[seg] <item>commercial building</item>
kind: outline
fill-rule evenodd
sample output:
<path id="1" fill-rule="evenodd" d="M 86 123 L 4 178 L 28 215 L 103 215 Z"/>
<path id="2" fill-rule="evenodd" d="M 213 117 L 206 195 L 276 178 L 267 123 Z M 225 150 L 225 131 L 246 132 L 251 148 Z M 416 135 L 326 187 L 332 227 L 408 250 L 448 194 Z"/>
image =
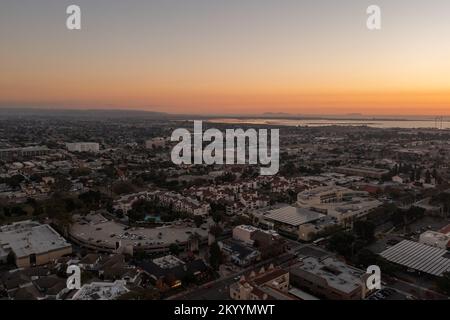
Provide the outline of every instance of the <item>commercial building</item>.
<path id="1" fill-rule="evenodd" d="M 319 256 L 304 256 L 299 263 L 290 267 L 291 284 L 299 288 L 307 291 L 315 296 L 333 300 L 357 300 L 364 299 L 368 294 L 365 283 L 368 275 L 362 270 L 352 267 L 332 256 L 324 254 Z"/>
<path id="2" fill-rule="evenodd" d="M 367 196 L 367 192 L 361 191 L 355 191 L 341 186 L 329 185 L 306 190 L 298 193 L 297 198 L 297 202 L 298 206 L 303 207 L 316 207 L 325 204 L 334 203 L 338 203 L 342 202 L 347 201 L 357 196 Z"/>
<path id="3" fill-rule="evenodd" d="M 380 255 L 384 258 L 391 262 L 412 270 L 425 273 L 437 277 L 441 276 L 446 272 L 450 272 L 450 254 L 447 250 L 430 246 L 430 245 L 407 240 L 404 240 L 382 252 Z"/>
<path id="4" fill-rule="evenodd" d="M 47 155 L 51 153 L 53 151 L 45 146 L 32 146 L 30 147 L 16 148 L 0 149 L 0 160 L 4 160 L 21 159 L 34 157 Z"/>
<path id="5" fill-rule="evenodd" d="M 244 242 L 245 243 L 249 245 L 254 245 L 255 241 L 256 238 L 260 239 L 261 238 L 261 234 L 265 234 L 269 237 L 271 238 L 275 238 L 279 237 L 278 233 L 276 231 L 272 230 L 263 230 L 259 228 L 249 225 L 241 225 L 234 227 L 232 233 L 233 239 Z"/>
<path id="6" fill-rule="evenodd" d="M 335 218 L 341 224 L 346 225 L 351 224 L 354 220 L 362 218 L 372 211 L 374 209 L 382 205 L 382 203 L 376 199 L 370 198 L 367 192 L 363 191 L 355 191 L 344 187 L 336 186 L 324 186 L 300 192 L 297 197 L 297 205 L 302 208 L 305 208 L 322 213 Z"/>
<path id="7" fill-rule="evenodd" d="M 242 276 L 239 281 L 230 285 L 230 297 L 234 300 L 296 300 L 296 298 L 288 293 L 289 287 L 289 272 L 283 269 L 276 268 L 272 265 L 270 265 L 267 270 L 265 268 L 261 268 L 258 272 L 253 271 L 246 276 Z"/>
<path id="8" fill-rule="evenodd" d="M 370 178 L 380 179 L 385 175 L 389 173 L 389 170 L 370 167 L 354 166 L 343 166 L 335 169 L 336 172 L 345 174 L 350 175 L 360 176 Z"/>
<path id="9" fill-rule="evenodd" d="M 450 232 L 446 234 L 440 232 L 430 231 L 426 231 L 420 235 L 419 240 L 420 243 L 424 244 L 438 248 L 445 249 L 449 248 L 450 250 Z"/>
<path id="10" fill-rule="evenodd" d="M 27 267 L 46 264 L 65 255 L 72 253 L 72 246 L 52 228 L 46 224 L 42 225 L 38 223 L 30 221 L 24 221 L 0 227 L 0 261 L 5 262 L 11 252 L 14 256 L 15 262 L 18 267 Z"/>
<path id="11" fill-rule="evenodd" d="M 233 238 L 233 239 L 238 240 L 250 245 L 253 245 L 254 241 L 251 236 L 259 229 L 253 226 L 247 225 L 241 225 L 235 227 L 232 232 Z"/>
<path id="12" fill-rule="evenodd" d="M 255 248 L 240 241 L 232 239 L 226 239 L 218 242 L 218 244 L 227 259 L 237 265 L 243 267 L 247 266 L 261 259 L 261 252 Z"/>
<path id="13" fill-rule="evenodd" d="M 246 266 L 260 259 L 264 259 L 277 256 L 284 252 L 286 247 L 286 242 L 275 230 L 264 230 L 248 225 L 241 225 L 235 227 L 232 232 L 233 234 L 233 239 L 224 240 L 218 243 L 222 250 L 231 261 L 236 264 L 242 266 Z"/>
<path id="14" fill-rule="evenodd" d="M 115 253 L 118 251 L 132 253 L 135 249 L 144 250 L 148 252 L 165 252 L 169 251 L 170 245 L 175 243 L 180 246 L 184 246 L 188 245 L 191 236 L 195 234 L 199 236 L 200 241 L 206 241 L 208 235 L 208 231 L 200 228 L 193 227 L 185 223 L 180 222 L 172 225 L 150 228 L 129 228 L 128 226 L 112 220 L 107 219 L 100 214 L 95 213 L 82 216 L 75 215 L 74 220 L 69 233 L 71 240 L 84 247 L 102 252 Z"/>
<path id="15" fill-rule="evenodd" d="M 311 241 L 315 239 L 325 233 L 331 228 L 339 226 L 337 219 L 333 217 L 329 216 L 325 216 L 313 222 L 300 225 L 299 228 L 299 239 L 303 241 Z"/>
<path id="16" fill-rule="evenodd" d="M 99 143 L 89 142 L 78 142 L 76 143 L 66 143 L 67 150 L 71 152 L 92 152 L 94 153 L 99 152 L 100 146 L 99 148 Z"/>
<path id="17" fill-rule="evenodd" d="M 139 267 L 147 273 L 151 278 L 153 283 L 159 290 L 164 291 L 180 287 L 187 278 L 190 278 L 190 281 L 201 281 L 206 279 L 209 275 L 209 270 L 205 263 L 201 259 L 185 262 L 178 258 L 172 255 L 168 255 L 162 257 L 140 263 Z"/>
<path id="18" fill-rule="evenodd" d="M 262 216 L 263 220 L 262 223 L 269 227 L 274 229 L 281 234 L 287 235 L 295 238 L 299 238 L 299 229 L 301 225 L 313 222 L 325 216 L 320 213 L 304 208 L 301 208 L 290 206 L 285 206 L 283 207 L 267 211 L 265 215 Z"/>

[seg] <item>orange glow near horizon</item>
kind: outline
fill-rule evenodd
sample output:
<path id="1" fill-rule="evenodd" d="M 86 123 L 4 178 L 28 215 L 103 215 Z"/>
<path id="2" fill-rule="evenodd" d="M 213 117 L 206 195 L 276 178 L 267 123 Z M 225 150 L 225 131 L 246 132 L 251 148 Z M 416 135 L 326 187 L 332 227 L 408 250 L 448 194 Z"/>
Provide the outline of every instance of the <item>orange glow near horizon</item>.
<path id="1" fill-rule="evenodd" d="M 327 1 L 277 1 L 273 0 L 213 1 L 192 0 L 189 6 L 180 2 L 130 0 L 134 6 L 110 0 L 110 11 L 91 1 L 79 0 L 86 15 L 85 28 L 78 32 L 68 32 L 63 25 L 64 4 L 47 4 L 46 11 L 34 3 L 9 2 L 0 9 L 0 35 L 9 35 L 2 40 L 0 67 L 0 107 L 37 107 L 87 109 L 133 109 L 185 114 L 258 114 L 266 112 L 300 114 L 341 114 L 356 113 L 368 115 L 450 115 L 450 21 L 446 13 L 450 12 L 450 2 L 438 0 L 432 9 L 426 2 L 378 0 L 386 13 L 382 31 L 370 33 L 365 27 L 365 1 L 348 0 L 343 4 Z"/>

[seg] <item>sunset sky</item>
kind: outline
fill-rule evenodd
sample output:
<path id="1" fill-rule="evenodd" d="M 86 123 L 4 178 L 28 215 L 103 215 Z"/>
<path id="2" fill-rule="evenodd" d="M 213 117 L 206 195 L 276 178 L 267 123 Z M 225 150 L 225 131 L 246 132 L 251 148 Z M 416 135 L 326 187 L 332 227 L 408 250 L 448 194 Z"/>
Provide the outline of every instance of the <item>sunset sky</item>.
<path id="1" fill-rule="evenodd" d="M 285 112 L 299 114 L 335 114 L 358 113 L 373 115 L 450 115 L 450 0 L 442 0 L 227 0 L 0 0 L 0 107 L 96 108 L 124 108 L 180 113 L 227 114 L 253 114 L 265 112 Z M 377 3 L 382 9 L 382 31 L 369 31 L 366 27 L 366 7 Z M 66 6 L 76 4 L 82 8 L 82 31 L 66 30 Z"/>

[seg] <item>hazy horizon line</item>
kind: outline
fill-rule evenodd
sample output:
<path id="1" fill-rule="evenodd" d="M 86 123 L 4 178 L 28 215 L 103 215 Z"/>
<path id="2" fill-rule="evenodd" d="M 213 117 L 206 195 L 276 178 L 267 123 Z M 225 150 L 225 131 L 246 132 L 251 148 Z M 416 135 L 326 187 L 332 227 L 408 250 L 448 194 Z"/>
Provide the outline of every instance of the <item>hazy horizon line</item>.
<path id="1" fill-rule="evenodd" d="M 0 106 L 1 111 L 7 110 L 12 111 L 63 111 L 100 112 L 138 112 L 164 114 L 175 116 L 191 116 L 214 117 L 259 117 L 263 116 L 266 117 L 271 116 L 280 118 L 281 117 L 340 117 L 344 116 L 351 117 L 372 117 L 399 118 L 397 117 L 406 118 L 435 117 L 450 117 L 450 114 L 381 114 L 349 113 L 295 113 L 271 111 L 256 113 L 213 113 L 203 114 L 196 112 L 175 113 L 162 111 L 151 109 L 118 107 L 108 108 L 92 107 L 94 108 L 76 107 L 65 108 L 63 107 L 16 107 Z"/>

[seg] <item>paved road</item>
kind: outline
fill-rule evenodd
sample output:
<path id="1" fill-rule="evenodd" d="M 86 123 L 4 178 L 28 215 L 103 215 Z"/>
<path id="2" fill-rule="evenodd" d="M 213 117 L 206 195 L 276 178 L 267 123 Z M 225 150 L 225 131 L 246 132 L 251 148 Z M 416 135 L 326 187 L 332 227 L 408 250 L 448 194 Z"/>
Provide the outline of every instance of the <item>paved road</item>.
<path id="1" fill-rule="evenodd" d="M 385 277 L 389 282 L 389 286 L 398 290 L 406 295 L 413 296 L 423 300 L 449 300 L 450 298 L 437 292 L 425 287 L 396 278 L 389 277 Z"/>

